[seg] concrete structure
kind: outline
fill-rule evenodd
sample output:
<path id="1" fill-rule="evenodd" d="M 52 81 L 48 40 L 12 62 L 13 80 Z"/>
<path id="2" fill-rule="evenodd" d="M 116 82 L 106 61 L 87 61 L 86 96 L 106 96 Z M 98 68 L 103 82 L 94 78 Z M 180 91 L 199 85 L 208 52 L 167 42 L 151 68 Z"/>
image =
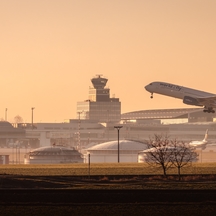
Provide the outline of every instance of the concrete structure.
<path id="1" fill-rule="evenodd" d="M 86 119 L 93 120 L 99 122 L 119 122 L 121 119 L 121 103 L 118 98 L 110 97 L 110 89 L 105 87 L 108 80 L 108 79 L 104 78 L 100 75 L 95 76 L 97 77 L 91 79 L 91 81 L 93 85 L 93 87 L 89 87 L 89 99 L 82 102 L 77 102 L 77 118 L 80 119 Z"/>
<path id="2" fill-rule="evenodd" d="M 83 163 L 83 155 L 73 148 L 67 148 L 60 146 L 54 146 L 52 147 L 41 147 L 33 150 L 26 154 L 25 158 L 24 159 L 24 164 L 51 164 L 70 163 Z"/>
<path id="3" fill-rule="evenodd" d="M 82 120 L 79 122 L 78 118 L 73 120 L 69 120 L 71 121 L 68 123 L 39 123 L 37 124 L 37 128 L 33 130 L 29 129 L 27 131 L 27 135 L 29 136 L 35 134 L 40 141 L 40 147 L 47 146 L 52 146 L 53 144 L 60 145 L 67 147 L 73 147 L 77 149 L 79 149 L 87 145 L 91 142 L 96 144 L 100 142 L 102 138 L 103 141 L 104 139 L 104 126 L 94 121 L 86 120 Z M 80 141 L 79 139 L 81 139 L 81 143 Z M 81 146 L 78 145 L 81 144 Z"/>
<path id="4" fill-rule="evenodd" d="M 111 142 L 107 142 L 103 143 L 87 148 L 84 156 L 85 158 L 85 163 L 88 163 L 88 154 L 90 154 L 90 162 L 93 163 L 113 163 L 118 162 L 118 141 L 109 141 Z M 147 145 L 144 143 L 128 140 L 120 140 L 119 143 L 119 153 L 120 163 L 123 162 L 137 162 L 137 156 L 138 152 L 147 148 Z"/>
<path id="5" fill-rule="evenodd" d="M 24 143 L 25 135 L 25 130 L 21 128 L 16 128 L 10 123 L 6 121 L 0 121 L 0 147 L 11 147 L 12 145 L 16 145 L 18 140 L 22 140 L 22 144 L 20 141 L 19 145 L 24 145 L 27 143 Z"/>

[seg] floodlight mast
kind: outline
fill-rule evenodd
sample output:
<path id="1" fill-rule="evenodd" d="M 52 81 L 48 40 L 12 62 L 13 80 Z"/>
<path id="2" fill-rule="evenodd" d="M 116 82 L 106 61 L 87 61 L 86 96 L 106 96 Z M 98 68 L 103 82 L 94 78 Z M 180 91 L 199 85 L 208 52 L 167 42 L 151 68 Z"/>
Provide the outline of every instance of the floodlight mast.
<path id="1" fill-rule="evenodd" d="M 120 162 L 120 158 L 119 149 L 119 133 L 120 129 L 124 126 L 114 126 L 115 129 L 117 129 L 118 135 L 118 164 Z"/>
<path id="2" fill-rule="evenodd" d="M 36 107 L 33 107 L 31 108 L 32 112 L 32 131 L 34 129 L 33 122 L 33 112 L 35 108 Z"/>

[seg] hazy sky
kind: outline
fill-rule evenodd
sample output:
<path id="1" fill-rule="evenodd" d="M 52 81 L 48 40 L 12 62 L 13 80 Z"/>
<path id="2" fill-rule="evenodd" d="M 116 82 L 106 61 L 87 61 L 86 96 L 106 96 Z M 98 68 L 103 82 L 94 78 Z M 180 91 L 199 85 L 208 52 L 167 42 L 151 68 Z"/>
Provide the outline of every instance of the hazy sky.
<path id="1" fill-rule="evenodd" d="M 183 104 L 181 100 L 170 98 L 165 96 L 155 95 L 152 101 L 149 93 L 145 91 L 144 86 L 153 81 L 163 81 L 216 93 L 216 0 L 104 0 L 0 0 L 0 66 L 1 82 L 0 89 L 1 95 L 0 118 L 5 118 L 5 108 L 7 108 L 7 119 L 11 122 L 16 115 L 20 115 L 25 122 L 31 122 L 31 107 L 35 107 L 34 122 L 62 122 L 66 119 L 76 118 L 76 102 L 88 99 L 88 92 L 91 80 L 96 74 L 100 74 L 109 79 L 107 85 L 110 89 L 111 95 L 120 98 L 122 105 L 122 113 L 139 110 L 151 109 L 192 107 Z"/>

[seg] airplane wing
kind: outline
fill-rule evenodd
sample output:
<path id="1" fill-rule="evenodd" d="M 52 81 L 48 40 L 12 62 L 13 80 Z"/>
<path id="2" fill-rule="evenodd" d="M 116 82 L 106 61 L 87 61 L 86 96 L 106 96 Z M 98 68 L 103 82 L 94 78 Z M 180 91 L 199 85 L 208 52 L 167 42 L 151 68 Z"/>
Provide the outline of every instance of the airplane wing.
<path id="1" fill-rule="evenodd" d="M 210 97 L 196 98 L 199 103 L 207 107 L 211 107 L 216 108 L 216 96 L 212 96 Z"/>

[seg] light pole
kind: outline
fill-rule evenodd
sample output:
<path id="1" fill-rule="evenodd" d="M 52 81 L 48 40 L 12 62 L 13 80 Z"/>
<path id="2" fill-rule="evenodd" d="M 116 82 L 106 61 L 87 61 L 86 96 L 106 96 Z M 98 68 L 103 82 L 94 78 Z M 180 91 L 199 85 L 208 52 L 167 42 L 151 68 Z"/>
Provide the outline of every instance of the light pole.
<path id="1" fill-rule="evenodd" d="M 107 110 L 107 121 L 106 125 L 107 131 L 107 139 L 109 142 L 109 111 L 111 110 Z"/>
<path id="2" fill-rule="evenodd" d="M 119 152 L 119 133 L 120 129 L 124 126 L 114 126 L 115 129 L 116 127 L 118 134 L 118 163 L 120 162 L 120 158 L 119 155 L 120 157 Z"/>
<path id="3" fill-rule="evenodd" d="M 34 107 L 30 108 L 32 109 L 32 131 L 33 129 L 33 110 L 36 108 Z"/>
<path id="4" fill-rule="evenodd" d="M 5 110 L 5 121 L 7 121 L 7 107 Z"/>

